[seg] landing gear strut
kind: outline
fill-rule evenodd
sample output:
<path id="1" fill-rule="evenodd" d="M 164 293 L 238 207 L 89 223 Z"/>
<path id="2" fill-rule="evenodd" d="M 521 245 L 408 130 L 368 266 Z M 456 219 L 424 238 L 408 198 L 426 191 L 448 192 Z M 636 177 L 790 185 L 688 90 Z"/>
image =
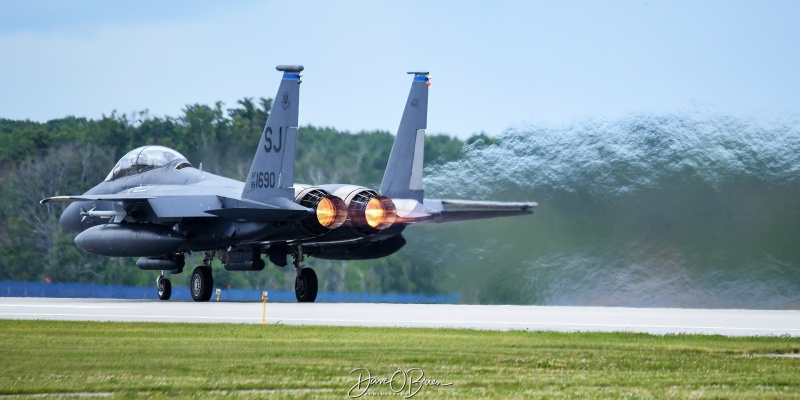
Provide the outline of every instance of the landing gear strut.
<path id="1" fill-rule="evenodd" d="M 162 273 L 157 280 L 158 299 L 163 300 L 169 300 L 171 296 L 171 283 L 169 279 L 164 275 L 162 270 Z"/>
<path id="2" fill-rule="evenodd" d="M 163 301 L 169 300 L 172 294 L 171 281 L 166 276 L 165 271 L 170 271 L 171 275 L 181 273 L 184 266 L 185 259 L 183 253 L 174 253 L 159 257 L 140 257 L 136 263 L 137 267 L 143 270 L 161 270 L 156 282 L 158 298 Z"/>
<path id="3" fill-rule="evenodd" d="M 295 281 L 295 293 L 298 302 L 314 302 L 316 298 L 318 289 L 318 282 L 317 277 L 313 269 L 309 268 L 305 268 L 303 264 L 304 258 L 302 251 L 302 245 L 293 246 L 292 249 L 293 264 L 296 270 L 297 274 Z"/>
<path id="4" fill-rule="evenodd" d="M 203 261 L 203 265 L 195 268 L 190 279 L 190 290 L 193 301 L 204 302 L 209 301 L 212 295 L 213 285 L 213 277 L 211 267 L 211 262 L 214 256 L 215 251 L 207 251 Z"/>

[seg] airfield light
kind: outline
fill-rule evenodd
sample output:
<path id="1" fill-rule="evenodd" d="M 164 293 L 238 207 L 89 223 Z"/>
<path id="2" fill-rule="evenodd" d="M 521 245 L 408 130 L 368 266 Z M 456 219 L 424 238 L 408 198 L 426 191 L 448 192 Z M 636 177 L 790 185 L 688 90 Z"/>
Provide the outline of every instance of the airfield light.
<path id="1" fill-rule="evenodd" d="M 318 221 L 323 227 L 328 227 L 334 223 L 336 219 L 337 210 L 333 202 L 328 198 L 322 198 L 317 205 L 316 209 L 316 213 Z"/>

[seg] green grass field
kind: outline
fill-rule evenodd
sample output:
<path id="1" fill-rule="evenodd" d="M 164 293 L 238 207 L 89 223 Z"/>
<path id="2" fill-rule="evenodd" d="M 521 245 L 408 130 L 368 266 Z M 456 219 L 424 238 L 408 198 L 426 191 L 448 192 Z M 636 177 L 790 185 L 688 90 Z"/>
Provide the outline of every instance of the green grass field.
<path id="1" fill-rule="evenodd" d="M 114 397 L 203 398 L 209 397 L 262 398 L 346 398 L 364 370 L 349 373 L 356 368 L 367 368 L 374 378 L 388 380 L 397 370 L 423 369 L 425 379 L 453 384 L 449 386 L 420 386 L 417 371 L 411 371 L 398 399 L 409 396 L 409 387 L 419 398 L 800 398 L 800 358 L 773 356 L 800 353 L 800 339 L 783 337 L 735 338 L 716 336 L 684 335 L 661 336 L 621 333 L 595 333 L 505 332 L 441 329 L 326 327 L 267 325 L 67 322 L 0 320 L 0 395 L 101 394 Z M 363 393 L 362 399 L 393 394 L 389 385 L 375 383 L 351 394 Z M 393 389 L 400 389 L 404 381 L 402 372 L 395 377 Z"/>

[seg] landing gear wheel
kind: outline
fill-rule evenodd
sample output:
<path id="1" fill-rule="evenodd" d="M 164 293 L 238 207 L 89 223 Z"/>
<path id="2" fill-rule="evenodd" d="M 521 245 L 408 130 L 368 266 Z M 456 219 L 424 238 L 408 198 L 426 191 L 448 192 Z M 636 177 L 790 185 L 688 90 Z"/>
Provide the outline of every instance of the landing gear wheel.
<path id="1" fill-rule="evenodd" d="M 190 292 L 194 301 L 203 302 L 209 301 L 211 297 L 213 288 L 213 278 L 211 268 L 203 266 L 197 266 L 193 272 L 190 281 Z"/>
<path id="2" fill-rule="evenodd" d="M 171 296 L 171 283 L 169 279 L 162 275 L 158 278 L 157 282 L 158 298 L 161 300 L 169 300 Z"/>
<path id="3" fill-rule="evenodd" d="M 295 281 L 295 289 L 296 297 L 298 302 L 314 302 L 316 298 L 318 289 L 318 284 L 317 277 L 313 269 L 309 268 L 303 268 L 298 270 L 298 274 Z"/>

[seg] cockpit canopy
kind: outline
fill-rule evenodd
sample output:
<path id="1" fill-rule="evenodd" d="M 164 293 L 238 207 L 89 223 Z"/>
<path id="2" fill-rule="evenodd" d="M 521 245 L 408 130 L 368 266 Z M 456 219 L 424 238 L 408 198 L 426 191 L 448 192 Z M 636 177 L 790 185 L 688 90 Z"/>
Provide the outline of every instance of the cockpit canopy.
<path id="1" fill-rule="evenodd" d="M 174 150 L 161 146 L 144 146 L 135 149 L 123 156 L 114 167 L 107 177 L 106 181 L 114 180 L 123 177 L 137 174 L 161 167 L 171 163 L 176 160 L 180 160 L 176 165 L 176 169 L 191 166 L 186 158 L 182 155 Z"/>

